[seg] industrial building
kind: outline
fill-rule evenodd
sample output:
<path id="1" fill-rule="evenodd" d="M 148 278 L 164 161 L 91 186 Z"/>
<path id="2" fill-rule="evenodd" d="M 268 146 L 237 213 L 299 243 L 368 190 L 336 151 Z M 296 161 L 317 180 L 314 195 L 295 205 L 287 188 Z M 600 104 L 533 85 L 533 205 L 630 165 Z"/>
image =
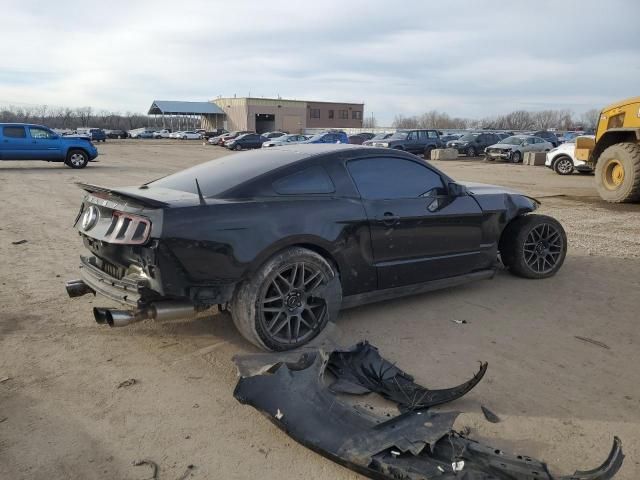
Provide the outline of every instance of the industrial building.
<path id="1" fill-rule="evenodd" d="M 225 128 L 230 131 L 239 130 L 255 131 L 259 133 L 278 130 L 294 133 L 301 133 L 308 129 L 328 129 L 363 128 L 364 103 L 348 103 L 294 100 L 275 98 L 232 97 L 234 98 L 218 98 L 208 102 L 154 101 L 148 113 L 160 117 L 164 128 L 179 128 L 183 125 L 193 125 L 193 120 L 200 119 L 200 127 L 207 130 Z"/>
<path id="2" fill-rule="evenodd" d="M 305 129 L 322 128 L 362 128 L 364 111 L 364 103 L 346 103 L 263 98 L 242 97 L 238 98 L 233 98 L 218 98 L 212 101 L 226 114 L 227 130 L 248 130 L 260 133 L 270 131 L 279 130 L 294 133 L 302 133 Z"/>

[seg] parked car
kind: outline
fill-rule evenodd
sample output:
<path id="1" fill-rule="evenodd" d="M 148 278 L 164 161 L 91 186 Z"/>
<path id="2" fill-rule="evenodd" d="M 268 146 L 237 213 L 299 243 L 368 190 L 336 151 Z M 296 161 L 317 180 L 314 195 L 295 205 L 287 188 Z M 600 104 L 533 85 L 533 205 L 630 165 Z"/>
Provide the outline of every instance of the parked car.
<path id="1" fill-rule="evenodd" d="M 225 146 L 226 142 L 234 139 L 241 135 L 243 135 L 249 133 L 256 133 L 252 131 L 234 131 L 224 135 L 221 137 L 219 145 Z"/>
<path id="2" fill-rule="evenodd" d="M 486 148 L 485 153 L 487 160 L 501 160 L 508 161 L 512 163 L 520 163 L 523 159 L 524 153 L 529 151 L 538 152 L 549 151 L 553 148 L 552 144 L 541 138 L 528 135 L 515 135 L 507 138 L 497 143 Z"/>
<path id="3" fill-rule="evenodd" d="M 247 133 L 225 142 L 225 147 L 226 147 L 232 150 L 255 149 L 262 147 L 263 143 L 267 141 L 267 138 L 259 134 L 255 133 Z"/>
<path id="4" fill-rule="evenodd" d="M 153 139 L 169 138 L 172 132 L 170 129 L 162 129 L 153 132 Z"/>
<path id="5" fill-rule="evenodd" d="M 551 277 L 563 266 L 568 241 L 561 223 L 549 216 L 532 214 L 540 203 L 530 197 L 496 186 L 460 183 L 415 156 L 403 151 L 350 145 L 301 144 L 271 149 L 259 149 L 207 162 L 140 186 L 113 188 L 81 185 L 87 192 L 75 224 L 88 252 L 81 256 L 80 279 L 66 283 L 70 297 L 93 293 L 125 305 L 127 310 L 97 307 L 93 309 L 96 322 L 120 327 L 144 319 L 162 320 L 188 317 L 214 305 L 230 305 L 231 316 L 240 333 L 257 346 L 269 350 L 290 350 L 311 341 L 343 308 L 494 277 L 499 259 L 513 275 L 535 279 Z"/>
<path id="6" fill-rule="evenodd" d="M 293 144 L 302 142 L 307 140 L 306 136 L 299 134 L 287 134 L 276 138 L 272 138 L 266 141 L 262 144 L 262 148 L 266 148 L 288 144 Z"/>
<path id="7" fill-rule="evenodd" d="M 355 135 L 349 135 L 348 138 L 348 143 L 352 144 L 361 145 L 366 141 L 366 138 L 358 134 L 353 134 Z"/>
<path id="8" fill-rule="evenodd" d="M 416 154 L 424 154 L 426 158 L 430 158 L 431 149 L 440 148 L 444 145 L 440 139 L 438 130 L 426 129 L 417 129 L 413 130 L 407 129 L 398 130 L 385 140 L 373 142 L 371 145 L 375 147 L 381 147 L 407 151 Z"/>
<path id="9" fill-rule="evenodd" d="M 130 134 L 130 138 L 137 139 L 149 139 L 153 138 L 153 135 L 154 131 L 149 129 L 135 129 L 137 130 L 132 130 L 128 133 Z"/>
<path id="10" fill-rule="evenodd" d="M 360 132 L 355 135 L 357 135 L 363 137 L 364 137 L 365 141 L 368 140 L 370 140 L 376 136 L 376 134 L 369 132 Z"/>
<path id="11" fill-rule="evenodd" d="M 18 123 L 0 123 L 0 160 L 40 160 L 52 162 L 64 162 L 67 166 L 77 169 L 84 168 L 88 162 L 94 159 L 99 155 L 97 149 L 87 137 L 75 136 L 63 136 L 59 135 L 47 127 L 41 125 Z"/>
<path id="12" fill-rule="evenodd" d="M 183 131 L 182 133 L 181 131 L 179 138 L 183 140 L 197 140 L 202 139 L 202 135 L 199 133 L 195 131 Z"/>
<path id="13" fill-rule="evenodd" d="M 268 132 L 262 133 L 262 136 L 268 139 L 277 138 L 282 136 L 286 134 L 285 132 L 275 131 L 273 132 Z"/>
<path id="14" fill-rule="evenodd" d="M 541 138 L 550 143 L 551 143 L 554 148 L 558 146 L 561 143 L 555 133 L 550 131 L 537 131 L 531 134 L 533 135 L 533 136 Z"/>
<path id="15" fill-rule="evenodd" d="M 345 132 L 341 131 L 331 131 L 329 132 L 325 132 L 314 135 L 309 138 L 301 143 L 307 143 L 311 144 L 318 143 L 339 143 L 348 144 L 349 142 L 348 138 Z"/>
<path id="16" fill-rule="evenodd" d="M 458 139 L 447 142 L 447 147 L 456 149 L 460 153 L 465 154 L 469 157 L 474 157 L 483 152 L 489 146 L 497 143 L 501 140 L 495 133 L 481 132 L 476 132 L 472 133 L 466 133 Z"/>
<path id="17" fill-rule="evenodd" d="M 211 138 L 219 136 L 227 132 L 228 131 L 222 128 L 217 128 L 217 129 L 210 131 L 206 131 L 203 136 L 205 139 L 210 140 Z"/>
<path id="18" fill-rule="evenodd" d="M 446 145 L 449 141 L 454 141 L 459 139 L 462 135 L 463 134 L 447 134 L 443 135 L 439 135 L 442 142 Z"/>
<path id="19" fill-rule="evenodd" d="M 575 171 L 585 174 L 593 172 L 593 169 L 584 161 L 576 159 L 575 154 L 576 143 L 575 142 L 577 137 L 573 137 L 571 140 L 561 144 L 547 153 L 545 164 L 549 168 L 553 169 L 558 175 L 567 175 L 571 174 Z M 594 139 L 595 139 L 595 136 L 586 136 Z"/>
<path id="20" fill-rule="evenodd" d="M 370 139 L 363 142 L 363 145 L 368 146 L 372 146 L 374 143 L 387 139 L 393 135 L 393 133 L 379 133 Z"/>
<path id="21" fill-rule="evenodd" d="M 115 130 L 105 130 L 105 135 L 106 133 L 107 138 L 114 139 L 125 139 L 129 137 L 128 133 L 124 130 L 121 130 L 117 129 Z"/>
<path id="22" fill-rule="evenodd" d="M 172 132 L 169 134 L 169 138 L 179 139 L 184 131 L 180 130 Z"/>
<path id="23" fill-rule="evenodd" d="M 93 142 L 101 142 L 99 141 L 106 142 L 107 137 L 103 129 L 96 128 L 78 128 L 76 131 L 78 136 L 86 136 Z"/>

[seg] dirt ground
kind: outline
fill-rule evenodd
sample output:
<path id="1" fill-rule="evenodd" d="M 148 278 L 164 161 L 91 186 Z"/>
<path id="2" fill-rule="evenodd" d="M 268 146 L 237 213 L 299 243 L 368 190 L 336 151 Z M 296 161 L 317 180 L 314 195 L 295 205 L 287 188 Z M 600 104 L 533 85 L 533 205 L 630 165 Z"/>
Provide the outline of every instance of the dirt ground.
<path id="1" fill-rule="evenodd" d="M 1 162 L 0 174 L 0 479 L 149 479 L 152 469 L 131 462 L 147 458 L 159 463 L 161 479 L 177 479 L 192 465 L 193 479 L 356 479 L 361 477 L 296 444 L 250 407 L 240 405 L 231 395 L 237 379 L 231 356 L 256 350 L 238 335 L 224 313 L 172 324 L 143 323 L 117 330 L 96 326 L 91 314 L 92 305 L 111 306 L 107 301 L 89 296 L 71 300 L 64 291 L 64 281 L 76 278 L 81 242 L 72 225 L 83 194 L 73 183 L 79 181 L 111 186 L 134 185 L 225 154 L 223 149 L 190 142 L 128 140 L 99 144 L 100 160 L 81 171 L 42 162 Z M 598 201 L 591 176 L 561 177 L 545 168 L 462 160 L 434 163 L 456 179 L 506 185 L 542 199 L 542 212 L 554 215 L 566 226 L 570 247 L 566 262 L 556 278 L 529 282 L 499 271 L 494 280 L 345 311 L 336 325 L 344 346 L 366 338 L 426 387 L 448 387 L 470 378 L 481 360 L 490 363 L 486 377 L 471 393 L 449 406 L 464 413 L 457 423 L 471 428 L 471 436 L 499 447 L 544 459 L 557 474 L 595 467 L 606 458 L 615 434 L 621 437 L 626 458 L 618 479 L 640 479 L 640 314 L 640 205 L 611 206 Z M 479 411 L 484 404 L 504 420 L 496 425 L 486 422 Z M 136 379 L 135 385 L 117 387 L 126 379 Z"/>

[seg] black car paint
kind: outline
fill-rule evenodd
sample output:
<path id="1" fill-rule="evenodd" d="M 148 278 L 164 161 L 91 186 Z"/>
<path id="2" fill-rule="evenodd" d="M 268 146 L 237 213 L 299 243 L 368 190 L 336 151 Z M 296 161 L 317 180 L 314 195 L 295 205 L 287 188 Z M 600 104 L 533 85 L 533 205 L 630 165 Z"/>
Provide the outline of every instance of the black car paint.
<path id="1" fill-rule="evenodd" d="M 338 270 L 346 303 L 359 295 L 379 290 L 492 270 L 496 264 L 498 243 L 502 230 L 514 217 L 536 209 L 536 202 L 524 196 L 488 186 L 451 187 L 453 180 L 415 156 L 401 151 L 345 145 L 295 145 L 237 154 L 236 161 L 250 161 L 249 157 L 242 159 L 238 155 L 277 154 L 300 150 L 299 159 L 245 181 L 212 198 L 206 198 L 204 206 L 196 193 L 157 187 L 153 183 L 140 187 L 130 187 L 111 190 L 88 185 L 82 187 L 91 192 L 84 200 L 83 208 L 95 203 L 107 219 L 115 209 L 150 217 L 152 223 L 151 238 L 146 245 L 113 245 L 104 241 L 104 225 L 84 233 L 77 223 L 86 247 L 96 256 L 124 271 L 132 264 L 140 266 L 148 277 L 139 283 L 139 303 L 143 305 L 158 298 L 189 299 L 197 306 L 224 304 L 229 301 L 237 284 L 252 274 L 272 255 L 290 246 L 304 246 L 320 253 L 332 261 Z M 433 197 L 382 201 L 377 206 L 362 200 L 345 166 L 348 160 L 372 157 L 394 157 L 418 162 L 441 175 L 444 189 Z M 335 185 L 334 193 L 318 195 L 277 195 L 272 188 L 273 181 L 315 165 L 322 165 Z M 390 211 L 399 217 L 391 226 L 376 215 Z M 427 209 L 434 201 L 437 207 L 431 212 Z"/>

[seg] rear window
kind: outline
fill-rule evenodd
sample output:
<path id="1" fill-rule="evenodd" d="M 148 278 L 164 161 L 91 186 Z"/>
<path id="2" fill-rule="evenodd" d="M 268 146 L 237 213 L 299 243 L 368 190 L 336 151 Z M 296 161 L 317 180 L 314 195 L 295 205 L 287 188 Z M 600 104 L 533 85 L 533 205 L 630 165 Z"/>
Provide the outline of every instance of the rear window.
<path id="1" fill-rule="evenodd" d="M 160 187 L 197 194 L 195 180 L 197 179 L 204 196 L 209 197 L 215 196 L 257 177 L 278 168 L 306 157 L 294 151 L 289 152 L 280 150 L 271 152 L 260 149 L 235 155 L 230 155 L 195 166 L 149 183 L 149 187 Z"/>
<path id="2" fill-rule="evenodd" d="M 274 182 L 273 187 L 276 193 L 283 195 L 320 194 L 332 193 L 336 190 L 330 178 L 322 166 L 314 166 L 287 176 Z"/>
<path id="3" fill-rule="evenodd" d="M 3 128 L 3 133 L 5 137 L 16 138 L 26 138 L 26 135 L 24 127 L 20 127 L 8 126 Z"/>

